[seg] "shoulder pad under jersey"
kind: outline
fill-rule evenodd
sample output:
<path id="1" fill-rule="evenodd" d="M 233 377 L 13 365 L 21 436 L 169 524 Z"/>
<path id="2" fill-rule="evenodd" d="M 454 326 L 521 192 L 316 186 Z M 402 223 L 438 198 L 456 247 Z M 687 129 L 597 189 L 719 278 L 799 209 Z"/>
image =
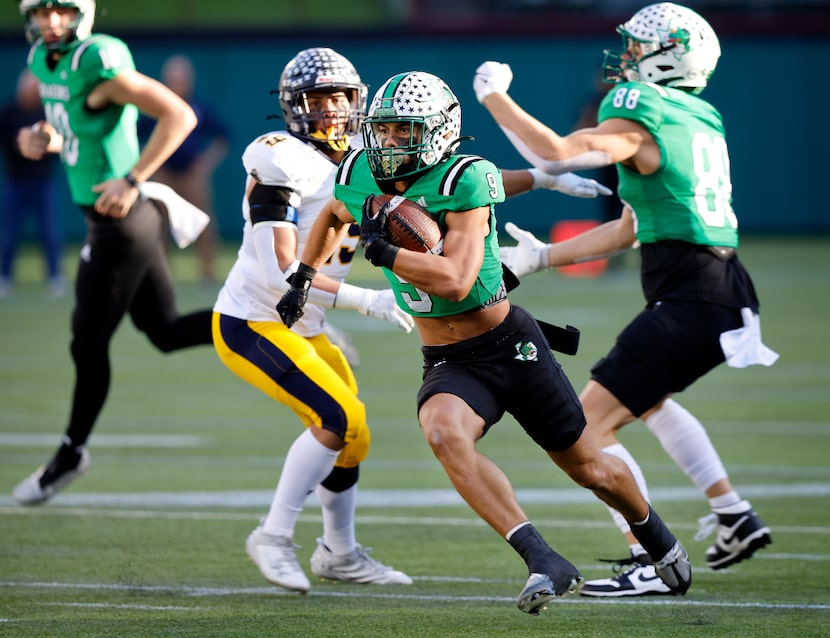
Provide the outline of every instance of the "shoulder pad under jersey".
<path id="1" fill-rule="evenodd" d="M 260 136 L 250 143 L 243 153 L 242 160 L 247 174 L 254 175 L 262 184 L 282 186 L 297 190 L 297 179 L 302 179 L 315 169 L 315 163 L 320 161 L 320 154 L 313 148 L 284 131 L 275 131 Z"/>

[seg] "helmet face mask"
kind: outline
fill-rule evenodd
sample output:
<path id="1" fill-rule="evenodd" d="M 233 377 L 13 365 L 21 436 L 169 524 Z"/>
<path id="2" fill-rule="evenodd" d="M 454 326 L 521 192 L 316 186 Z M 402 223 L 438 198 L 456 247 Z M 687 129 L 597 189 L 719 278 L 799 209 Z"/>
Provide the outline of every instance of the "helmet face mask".
<path id="1" fill-rule="evenodd" d="M 365 114 L 368 90 L 350 61 L 330 48 L 310 48 L 300 52 L 287 64 L 280 77 L 279 102 L 288 129 L 294 136 L 312 142 L 324 150 L 343 151 L 348 150 L 351 137 L 359 133 L 361 121 Z"/>
<path id="2" fill-rule="evenodd" d="M 353 107 L 356 97 L 356 90 L 333 88 L 299 94 L 293 115 L 303 123 L 304 136 L 337 151 L 349 150 L 351 136 L 357 134 L 362 113 L 355 113 Z"/>
<path id="3" fill-rule="evenodd" d="M 402 178 L 410 175 L 417 171 L 419 164 L 419 158 L 423 156 L 427 160 L 432 160 L 434 155 L 432 148 L 422 142 L 422 135 L 423 125 L 419 121 L 402 119 L 398 120 L 388 119 L 380 121 L 369 121 L 364 124 L 364 142 L 369 128 L 371 137 L 374 141 L 369 156 L 370 165 L 374 176 L 382 175 L 383 179 Z M 393 145 L 387 144 L 391 137 L 395 140 Z"/>
<path id="4" fill-rule="evenodd" d="M 423 72 L 409 72 L 393 76 L 378 90 L 371 103 L 368 114 L 363 123 L 363 139 L 370 168 L 376 180 L 388 182 L 416 177 L 453 154 L 460 140 L 461 118 L 460 105 L 456 97 L 443 80 L 431 74 Z"/>
<path id="5" fill-rule="evenodd" d="M 641 81 L 690 90 L 694 93 L 699 93 L 706 87 L 709 78 L 715 70 L 721 52 L 718 39 L 713 29 L 700 15 L 688 8 L 669 2 L 663 2 L 645 7 L 616 29 L 623 39 L 623 49 L 618 52 L 606 50 L 603 68 L 605 81 L 615 83 L 626 81 Z"/>
<path id="6" fill-rule="evenodd" d="M 43 36 L 34 21 L 31 15 L 32 10 L 59 8 L 76 9 L 78 17 L 68 25 L 65 34 L 59 41 L 46 44 L 49 49 L 56 52 L 65 52 L 74 41 L 87 39 L 92 34 L 96 8 L 95 0 L 21 0 L 19 4 L 19 11 L 25 18 L 24 29 L 28 41 L 33 44 Z"/>

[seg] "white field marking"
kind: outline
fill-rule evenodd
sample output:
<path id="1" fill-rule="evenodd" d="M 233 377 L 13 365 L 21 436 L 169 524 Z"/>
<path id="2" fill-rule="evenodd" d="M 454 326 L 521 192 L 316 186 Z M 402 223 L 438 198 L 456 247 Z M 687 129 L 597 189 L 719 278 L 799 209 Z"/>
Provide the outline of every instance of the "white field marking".
<path id="1" fill-rule="evenodd" d="M 187 520 L 212 521 L 249 521 L 256 524 L 261 515 L 246 513 L 183 511 L 142 509 L 128 510 L 52 506 L 40 507 L 0 506 L 0 515 L 39 516 L 75 516 L 87 518 Z M 364 525 L 436 526 L 457 527 L 487 527 L 484 521 L 476 517 L 420 517 L 356 515 L 356 523 Z M 607 529 L 611 523 L 605 521 L 534 518 L 534 523 L 537 527 L 571 529 Z M 813 535 L 830 535 L 830 527 L 808 526 L 775 526 L 773 530 L 776 534 L 781 533 Z M 692 530 L 696 531 L 700 528 L 697 522 L 670 522 L 672 529 Z M 303 523 L 320 524 L 320 513 L 299 515 L 298 522 Z M 791 555 L 781 554 L 781 558 L 793 558 L 803 556 L 795 554 Z M 827 560 L 819 555 L 813 560 Z"/>
<path id="2" fill-rule="evenodd" d="M 194 597 L 262 594 L 280 596 L 297 596 L 298 594 L 272 587 L 246 588 L 177 587 L 169 586 L 146 586 L 82 583 L 34 582 L 18 582 L 0 581 L 0 587 L 6 587 L 58 589 L 101 589 L 116 591 L 174 594 Z M 550 604 L 625 604 L 682 607 L 708 607 L 748 609 L 830 611 L 830 604 L 788 603 L 768 603 L 764 602 L 736 603 L 712 601 L 703 601 L 672 598 L 668 600 L 654 600 L 639 598 L 637 600 L 561 598 Z M 452 603 L 463 602 L 515 603 L 515 597 L 481 596 L 466 596 L 390 593 L 379 592 L 360 587 L 353 592 L 317 590 L 311 591 L 310 596 L 370 599 L 429 601 Z M 414 577 L 416 584 L 419 577 Z"/>
<path id="3" fill-rule="evenodd" d="M 830 436 L 830 424 L 823 422 L 751 421 L 707 421 L 704 426 L 709 430 L 721 434 L 731 434 L 750 435 L 754 437 L 761 435 L 795 435 L 818 436 Z"/>
<path id="4" fill-rule="evenodd" d="M 191 448 L 204 447 L 208 442 L 204 437 L 191 435 L 141 435 L 137 434 L 109 435 L 94 435 L 94 447 L 109 447 L 172 448 Z M 55 447 L 60 441 L 56 435 L 52 434 L 6 433 L 0 433 L 0 446 L 7 447 Z"/>
<path id="5" fill-rule="evenodd" d="M 150 611 L 203 611 L 209 608 L 199 607 L 171 606 L 157 606 L 149 605 L 127 604 L 85 603 L 71 602 L 40 602 L 35 604 L 39 605 L 69 607 L 94 608 L 117 609 L 145 610 Z"/>
<path id="6" fill-rule="evenodd" d="M 187 492 L 78 493 L 59 494 L 53 502 L 60 505 L 80 507 L 167 507 L 188 508 L 193 507 L 266 508 L 270 506 L 274 490 L 227 490 L 222 491 Z M 465 506 L 463 499 L 453 489 L 426 489 L 374 490 L 358 490 L 357 503 L 358 508 L 385 507 L 428 507 Z M 830 496 L 830 483 L 812 483 L 803 483 L 741 486 L 740 491 L 743 497 L 755 501 L 770 498 L 821 497 Z M 540 489 L 516 489 L 517 500 L 524 505 L 554 505 L 596 502 L 596 498 L 589 490 L 577 488 L 560 488 Z M 651 501 L 657 504 L 664 502 L 699 501 L 705 504 L 705 499 L 697 489 L 692 487 L 660 488 L 649 489 Z M 14 501 L 8 496 L 0 496 L 0 506 L 14 505 Z M 306 505 L 320 507 L 312 494 Z"/>

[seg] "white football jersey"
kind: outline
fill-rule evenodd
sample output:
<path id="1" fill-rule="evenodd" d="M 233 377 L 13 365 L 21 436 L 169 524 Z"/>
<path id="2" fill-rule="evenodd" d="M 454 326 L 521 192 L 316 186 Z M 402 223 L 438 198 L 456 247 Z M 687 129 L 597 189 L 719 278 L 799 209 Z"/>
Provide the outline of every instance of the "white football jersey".
<path id="1" fill-rule="evenodd" d="M 246 191 L 254 178 L 262 184 L 281 186 L 294 191 L 290 203 L 297 210 L 298 259 L 301 255 L 310 230 L 322 207 L 333 195 L 333 184 L 337 165 L 312 145 L 296 138 L 285 131 L 275 131 L 256 138 L 244 151 L 242 158 L 247 175 Z M 282 322 L 275 306 L 288 286 L 282 276 L 274 277 L 272 271 L 270 281 L 279 280 L 279 288 L 268 285 L 267 269 L 278 268 L 276 257 L 269 263 L 260 263 L 255 247 L 248 200 L 243 195 L 242 214 L 244 219 L 243 238 L 236 261 L 230 271 L 214 306 L 216 312 L 245 320 Z M 355 225 L 341 246 L 319 272 L 339 281 L 345 279 L 359 244 L 359 234 Z M 317 304 L 306 303 L 302 318 L 294 324 L 292 330 L 305 337 L 315 336 L 323 331 L 326 310 Z M 353 144 L 361 142 L 355 137 Z"/>

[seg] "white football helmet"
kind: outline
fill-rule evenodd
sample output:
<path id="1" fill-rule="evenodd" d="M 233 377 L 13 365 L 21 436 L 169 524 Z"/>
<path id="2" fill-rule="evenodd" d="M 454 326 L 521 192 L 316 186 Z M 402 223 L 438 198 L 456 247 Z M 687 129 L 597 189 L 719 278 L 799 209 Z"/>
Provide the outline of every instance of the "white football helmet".
<path id="1" fill-rule="evenodd" d="M 649 82 L 674 87 L 691 89 L 693 93 L 701 92 L 715 70 L 721 51 L 717 36 L 709 23 L 693 10 L 670 2 L 662 2 L 644 7 L 625 23 L 616 28 L 623 38 L 623 48 L 621 52 L 605 51 L 604 78 L 608 82 L 637 81 Z"/>
<path id="2" fill-rule="evenodd" d="M 73 41 L 86 39 L 91 35 L 94 22 L 96 6 L 95 0 L 21 0 L 19 4 L 19 10 L 25 19 L 24 28 L 27 39 L 30 43 L 34 43 L 41 37 L 41 33 L 31 19 L 29 14 L 32 10 L 40 8 L 52 8 L 59 7 L 72 8 L 78 10 L 78 17 L 70 27 L 68 34 L 59 42 L 49 46 L 50 49 L 60 52 L 65 51 Z"/>
<path id="3" fill-rule="evenodd" d="M 360 124 L 366 112 L 368 88 L 362 81 L 353 64 L 344 56 L 329 48 L 318 47 L 302 50 L 287 64 L 280 77 L 279 90 L 279 102 L 288 130 L 295 136 L 337 151 L 348 150 L 351 137 L 360 133 Z M 325 130 L 316 124 L 323 120 L 323 113 L 309 108 L 307 94 L 313 91 L 344 91 L 349 98 L 350 108 L 343 116 L 348 119 L 346 125 Z"/>
<path id="4" fill-rule="evenodd" d="M 416 176 L 454 154 L 461 138 L 461 109 L 457 98 L 444 81 L 437 76 L 424 72 L 408 72 L 395 75 L 384 83 L 374 96 L 363 124 L 363 137 L 370 168 L 377 181 L 392 181 Z M 385 147 L 379 133 L 386 123 L 409 124 L 410 132 L 408 144 L 392 147 Z"/>

